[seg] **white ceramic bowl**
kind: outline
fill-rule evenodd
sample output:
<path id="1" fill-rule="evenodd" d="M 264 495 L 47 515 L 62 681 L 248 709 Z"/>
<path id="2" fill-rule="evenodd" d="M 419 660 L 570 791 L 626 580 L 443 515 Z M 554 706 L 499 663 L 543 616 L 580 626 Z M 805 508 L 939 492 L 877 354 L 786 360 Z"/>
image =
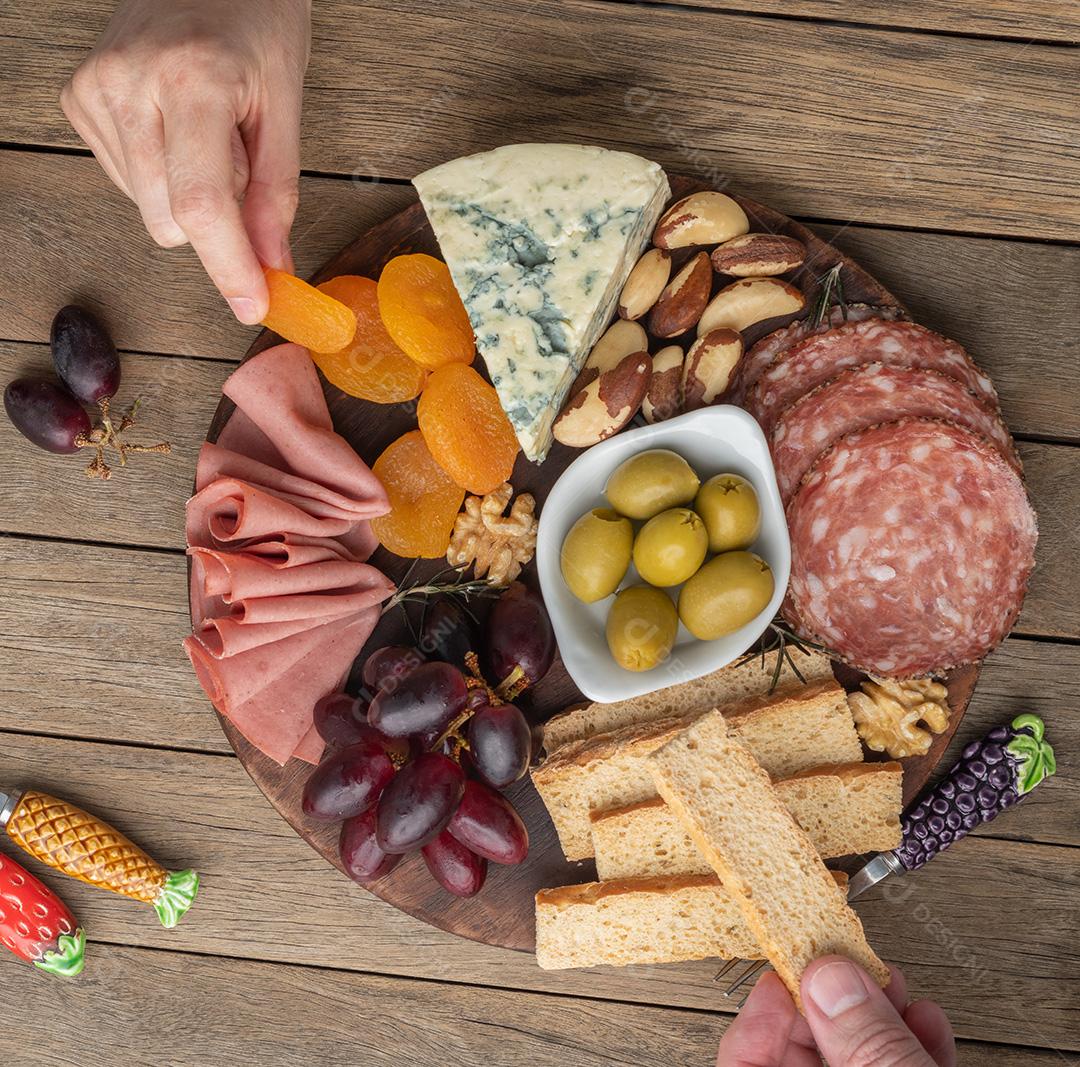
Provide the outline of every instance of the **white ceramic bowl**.
<path id="1" fill-rule="evenodd" d="M 554 485 L 542 509 L 538 532 L 537 563 L 543 596 L 553 624 L 563 662 L 578 688 L 590 699 L 605 703 L 634 697 L 708 674 L 734 661 L 760 637 L 781 605 L 790 573 L 790 548 L 786 523 L 767 444 L 755 419 L 737 406 L 723 405 L 704 408 L 660 423 L 626 431 L 586 451 L 572 463 Z M 602 493 L 610 475 L 625 459 L 652 448 L 668 448 L 685 458 L 703 481 L 718 473 L 736 473 L 750 480 L 758 495 L 762 520 L 761 534 L 752 549 L 769 563 L 774 575 L 776 589 L 767 607 L 754 620 L 729 635 L 710 641 L 697 640 L 680 624 L 676 644 L 668 660 L 650 671 L 634 672 L 620 667 L 612 658 L 605 638 L 605 621 L 614 596 L 586 605 L 571 594 L 560 572 L 560 554 L 563 541 L 578 517 L 593 508 L 608 505 Z M 633 584 L 639 579 L 632 565 L 622 586 Z"/>

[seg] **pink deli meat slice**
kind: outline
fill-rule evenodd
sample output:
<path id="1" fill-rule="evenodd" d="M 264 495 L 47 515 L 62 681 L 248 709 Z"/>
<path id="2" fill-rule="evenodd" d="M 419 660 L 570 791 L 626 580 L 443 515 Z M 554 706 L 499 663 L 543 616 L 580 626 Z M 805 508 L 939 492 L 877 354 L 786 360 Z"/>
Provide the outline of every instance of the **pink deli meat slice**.
<path id="1" fill-rule="evenodd" d="M 322 749 L 309 735 L 312 728 L 312 708 L 319 699 L 340 687 L 352 663 L 369 636 L 378 618 L 378 609 L 372 609 L 357 616 L 331 623 L 299 637 L 310 639 L 306 654 L 288 657 L 291 661 L 285 670 L 276 671 L 273 684 L 262 687 L 248 699 L 222 712 L 255 747 L 283 766 L 299 747 L 306 761 L 317 762 Z M 241 655 L 218 662 L 225 664 L 241 659 Z M 299 642 L 298 637 L 284 643 Z"/>
<path id="2" fill-rule="evenodd" d="M 387 497 L 381 484 L 348 443 L 334 431 L 324 395 L 313 363 L 305 349 L 295 344 L 284 344 L 264 351 L 240 366 L 224 383 L 223 391 L 268 440 L 287 465 L 288 472 L 316 482 L 353 500 L 365 502 L 369 506 L 368 518 L 384 514 L 388 507 Z M 232 450 L 250 454 L 233 439 L 229 446 Z"/>
<path id="3" fill-rule="evenodd" d="M 809 337 L 778 355 L 747 394 L 745 407 L 758 421 L 768 437 L 777 419 L 788 406 L 813 389 L 851 367 L 877 362 L 893 366 L 905 366 L 939 371 L 954 378 L 997 411 L 998 405 L 996 393 L 990 380 L 982 374 L 959 344 L 910 322 L 891 322 L 872 319 L 857 323 L 849 323 L 819 335 Z"/>
<path id="4" fill-rule="evenodd" d="M 905 417 L 938 418 L 953 422 L 989 439 L 1010 465 L 1020 472 L 1021 465 L 1009 433 L 998 413 L 953 378 L 936 371 L 875 363 L 849 369 L 797 400 L 780 415 L 771 434 L 770 445 L 782 498 L 786 504 L 819 455 L 843 435 L 877 424 Z"/>
<path id="5" fill-rule="evenodd" d="M 188 501 L 186 512 L 186 528 L 188 545 L 200 547 L 224 546 L 254 539 L 273 538 L 284 533 L 321 537 L 338 537 L 350 531 L 355 523 L 354 519 L 313 515 L 297 501 L 237 479 L 223 478 L 209 484 Z"/>
<path id="6" fill-rule="evenodd" d="M 839 440 L 813 467 L 787 509 L 793 560 L 786 613 L 803 635 L 820 643 L 854 667 L 882 676 L 907 677 L 935 674 L 982 658 L 1005 637 L 1019 613 L 1033 565 L 1037 531 L 1036 519 L 1019 476 L 985 440 L 958 426 L 928 419 L 904 419 L 853 433 Z"/>
<path id="7" fill-rule="evenodd" d="M 825 332 L 846 322 L 856 322 L 874 318 L 891 321 L 908 317 L 903 309 L 895 306 L 875 306 L 863 304 L 833 305 L 820 324 L 813 325 L 809 317 L 794 322 L 765 336 L 751 347 L 737 364 L 734 380 L 723 400 L 742 405 L 748 391 L 779 354 L 807 337 Z"/>

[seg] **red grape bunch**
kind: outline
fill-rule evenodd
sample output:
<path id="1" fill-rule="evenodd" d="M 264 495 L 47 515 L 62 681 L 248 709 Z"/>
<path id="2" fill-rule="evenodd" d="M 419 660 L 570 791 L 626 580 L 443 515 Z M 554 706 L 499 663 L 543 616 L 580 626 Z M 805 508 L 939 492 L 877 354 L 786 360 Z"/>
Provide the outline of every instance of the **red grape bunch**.
<path id="1" fill-rule="evenodd" d="M 528 831 L 510 801 L 500 792 L 526 774 L 532 754 L 532 736 L 528 721 L 511 699 L 546 674 L 555 653 L 554 635 L 539 596 L 516 582 L 493 605 L 485 632 L 483 671 L 475 648 L 479 643 L 470 619 L 455 600 L 446 596 L 428 606 L 417 647 L 387 646 L 370 653 L 363 665 L 364 694 L 356 698 L 340 692 L 324 698 L 315 708 L 315 726 L 327 745 L 327 755 L 306 782 L 302 808 L 310 819 L 342 821 L 340 856 L 349 875 L 363 884 L 387 874 L 406 854 L 419 850 L 432 876 L 448 891 L 463 898 L 477 894 L 485 882 L 488 862 L 517 865 L 528 855 Z"/>
<path id="2" fill-rule="evenodd" d="M 88 311 L 72 304 L 61 309 L 53 320 L 50 343 L 53 363 L 60 381 L 40 376 L 28 376 L 11 381 L 4 391 L 4 405 L 10 421 L 30 442 L 47 451 L 71 454 L 90 447 L 95 455 L 86 470 L 87 476 L 107 480 L 112 472 L 105 460 L 106 448 L 117 451 L 122 466 L 130 453 L 169 453 L 172 447 L 166 442 L 148 446 L 128 442 L 123 435 L 134 423 L 138 401 L 116 422 L 110 412 L 110 402 L 120 385 L 120 364 L 116 348 L 104 325 Z M 84 405 L 98 407 L 100 422 L 93 425 Z"/>

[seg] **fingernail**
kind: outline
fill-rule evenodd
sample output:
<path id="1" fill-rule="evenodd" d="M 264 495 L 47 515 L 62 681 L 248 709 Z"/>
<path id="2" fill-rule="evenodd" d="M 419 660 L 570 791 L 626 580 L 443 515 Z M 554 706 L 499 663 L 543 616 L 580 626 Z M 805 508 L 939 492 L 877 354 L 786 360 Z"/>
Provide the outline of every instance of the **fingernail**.
<path id="1" fill-rule="evenodd" d="M 248 298 L 237 297 L 226 300 L 237 319 L 242 323 L 250 325 L 256 324 L 259 320 L 255 302 Z"/>
<path id="2" fill-rule="evenodd" d="M 868 992 L 859 971 L 853 964 L 841 960 L 826 964 L 813 972 L 807 984 L 807 994 L 821 1012 L 831 1019 L 867 1000 Z"/>

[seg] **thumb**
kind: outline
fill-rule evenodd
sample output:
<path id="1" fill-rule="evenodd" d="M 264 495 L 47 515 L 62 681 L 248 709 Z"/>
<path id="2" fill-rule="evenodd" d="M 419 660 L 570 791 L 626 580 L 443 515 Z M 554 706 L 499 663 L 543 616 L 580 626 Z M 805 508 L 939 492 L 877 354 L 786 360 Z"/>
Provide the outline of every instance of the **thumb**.
<path id="1" fill-rule="evenodd" d="M 801 990 L 805 1014 L 819 1049 L 830 1067 L 935 1067 L 933 1061 L 873 979 L 849 960 L 838 956 L 830 956 L 814 961 L 805 971 L 801 981 Z"/>
<path id="2" fill-rule="evenodd" d="M 274 95 L 272 104 L 243 124 L 242 131 L 250 165 L 250 174 L 242 209 L 244 221 L 254 249 L 263 264 L 292 272 L 293 268 L 288 239 L 298 202 L 300 162 L 300 93 L 287 90 Z"/>

